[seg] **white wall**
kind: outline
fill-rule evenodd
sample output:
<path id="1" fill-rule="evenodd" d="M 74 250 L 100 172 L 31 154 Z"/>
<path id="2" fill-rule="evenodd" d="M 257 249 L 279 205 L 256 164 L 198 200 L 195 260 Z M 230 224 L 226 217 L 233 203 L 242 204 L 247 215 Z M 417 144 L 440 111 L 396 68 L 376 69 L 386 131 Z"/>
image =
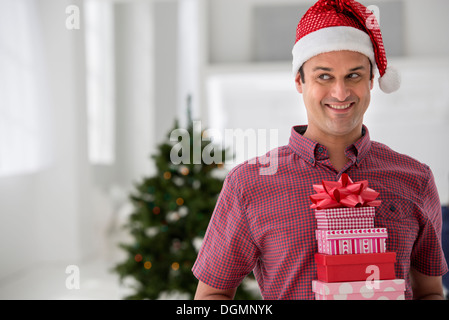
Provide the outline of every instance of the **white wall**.
<path id="1" fill-rule="evenodd" d="M 1 218 L 8 222 L 0 224 L 1 258 L 0 278 L 13 273 L 38 266 L 44 261 L 48 262 L 77 260 L 88 254 L 96 247 L 92 245 L 91 219 L 92 215 L 89 198 L 89 167 L 87 162 L 85 93 L 83 69 L 78 67 L 83 64 L 83 40 L 81 31 L 70 31 L 65 28 L 65 9 L 69 2 L 60 1 L 40 0 L 39 6 L 42 22 L 47 59 L 48 71 L 47 77 L 51 88 L 49 101 L 53 119 L 50 129 L 53 135 L 54 155 L 54 162 L 52 166 L 40 172 L 28 175 L 0 178 L 0 206 Z M 71 4 L 83 5 L 80 1 L 71 1 Z"/>
<path id="2" fill-rule="evenodd" d="M 155 120 L 157 112 L 154 108 L 156 91 L 154 74 L 155 70 L 154 59 L 155 54 L 154 39 L 154 13 L 152 4 L 140 1 L 119 3 L 115 4 L 115 44 L 116 66 L 116 91 L 117 131 L 116 136 L 118 149 L 116 155 L 117 162 L 114 166 L 118 180 L 121 184 L 130 186 L 132 182 L 136 182 L 140 180 L 143 174 L 149 174 L 154 171 L 148 156 L 155 150 L 155 138 L 158 128 Z"/>
<path id="3" fill-rule="evenodd" d="M 406 4 L 405 10 L 406 24 L 405 29 L 407 33 L 406 50 L 406 55 L 411 56 L 431 57 L 440 56 L 444 56 L 448 57 L 449 53 L 449 38 L 446 31 L 449 30 L 449 19 L 447 19 L 447 13 L 449 9 L 449 2 L 445 0 L 428 0 L 424 1 L 418 0 L 407 0 L 403 2 Z"/>
<path id="4" fill-rule="evenodd" d="M 49 265 L 60 265 L 61 276 L 65 274 L 65 266 L 71 264 L 80 265 L 86 261 L 107 255 L 106 249 L 117 248 L 117 243 L 108 238 L 110 229 L 118 217 L 118 207 L 127 196 L 134 183 L 153 171 L 149 156 L 155 149 L 154 80 L 154 49 L 153 8 L 152 3 L 139 1 L 117 6 L 116 46 L 117 50 L 117 89 L 116 93 L 117 125 L 116 164 L 108 166 L 93 166 L 88 162 L 84 32 L 82 19 L 79 30 L 68 30 L 65 24 L 67 16 L 66 9 L 70 4 L 78 6 L 83 17 L 83 0 L 38 0 L 38 13 L 43 28 L 48 79 L 50 88 L 49 99 L 52 120 L 49 128 L 53 138 L 53 162 L 45 169 L 33 173 L 0 178 L 0 287 L 15 277 Z"/>

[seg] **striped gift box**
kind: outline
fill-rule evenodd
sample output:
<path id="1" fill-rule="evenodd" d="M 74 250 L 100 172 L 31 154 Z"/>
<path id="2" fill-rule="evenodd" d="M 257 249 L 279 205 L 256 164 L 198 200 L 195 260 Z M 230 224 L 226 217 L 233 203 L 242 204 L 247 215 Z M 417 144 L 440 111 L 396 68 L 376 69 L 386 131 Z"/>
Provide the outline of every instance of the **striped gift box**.
<path id="1" fill-rule="evenodd" d="M 388 236 L 386 228 L 372 228 L 370 229 L 360 229 L 338 230 L 316 230 L 316 237 L 318 244 L 318 252 L 320 253 L 332 255 L 347 254 L 382 253 L 386 252 L 386 240 Z"/>

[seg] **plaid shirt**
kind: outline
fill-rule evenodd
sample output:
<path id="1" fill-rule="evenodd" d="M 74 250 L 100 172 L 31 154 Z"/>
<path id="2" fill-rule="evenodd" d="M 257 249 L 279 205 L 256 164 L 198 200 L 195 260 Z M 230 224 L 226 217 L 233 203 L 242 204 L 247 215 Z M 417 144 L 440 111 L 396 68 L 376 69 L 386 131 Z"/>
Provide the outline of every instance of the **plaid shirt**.
<path id="1" fill-rule="evenodd" d="M 253 270 L 264 299 L 314 299 L 311 283 L 316 277 L 314 255 L 317 251 L 317 242 L 315 238 L 316 222 L 309 195 L 316 193 L 311 186 L 325 180 L 338 180 L 345 171 L 353 181 L 368 180 L 370 187 L 380 193 L 381 206 L 376 208 L 375 226 L 388 228 L 387 250 L 397 252 L 396 278 L 406 279 L 406 299 L 412 298 L 409 274 L 410 265 L 428 276 L 440 276 L 448 270 L 441 247 L 441 207 L 433 176 L 429 167 L 405 155 L 398 154 L 383 144 L 370 140 L 368 129 L 363 126 L 363 136 L 345 151 L 349 161 L 340 173 L 336 171 L 329 160 L 327 148 L 302 136 L 307 126 L 292 127 L 289 144 L 276 149 L 278 164 L 276 173 L 271 175 L 260 175 L 260 167 L 268 165 L 266 161 L 248 161 L 233 168 L 226 178 L 193 270 L 194 275 L 203 282 L 218 289 L 230 289 L 238 286 L 247 274 Z"/>

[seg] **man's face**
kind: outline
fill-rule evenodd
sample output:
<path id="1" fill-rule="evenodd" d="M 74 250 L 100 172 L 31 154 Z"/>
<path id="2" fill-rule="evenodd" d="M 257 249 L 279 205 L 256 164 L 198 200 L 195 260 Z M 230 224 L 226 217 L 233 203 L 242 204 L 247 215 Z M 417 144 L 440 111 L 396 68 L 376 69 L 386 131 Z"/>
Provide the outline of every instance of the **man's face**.
<path id="1" fill-rule="evenodd" d="M 373 87 L 373 81 L 370 77 L 371 66 L 368 58 L 362 54 L 350 51 L 336 51 L 318 55 L 308 60 L 303 66 L 305 81 L 301 81 L 299 73 L 296 77 L 296 85 L 298 92 L 302 93 L 308 116 L 308 128 L 318 134 L 337 136 L 349 135 L 357 130 L 361 130 L 364 115 L 370 102 L 370 92 Z"/>

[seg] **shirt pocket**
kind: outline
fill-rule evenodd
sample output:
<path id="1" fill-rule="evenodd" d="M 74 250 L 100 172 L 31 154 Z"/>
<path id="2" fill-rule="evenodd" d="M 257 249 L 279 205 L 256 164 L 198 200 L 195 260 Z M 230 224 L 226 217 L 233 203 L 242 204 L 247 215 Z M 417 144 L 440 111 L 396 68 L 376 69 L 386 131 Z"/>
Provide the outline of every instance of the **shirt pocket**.
<path id="1" fill-rule="evenodd" d="M 418 222 L 414 216 L 414 203 L 405 199 L 386 199 L 388 200 L 383 200 L 380 206 L 376 208 L 375 223 L 376 227 L 382 227 L 387 228 L 387 232 L 388 236 L 387 241 L 387 251 L 393 251 L 397 252 L 398 256 L 406 257 L 410 257 L 412 249 L 419 232 L 419 226 Z"/>

